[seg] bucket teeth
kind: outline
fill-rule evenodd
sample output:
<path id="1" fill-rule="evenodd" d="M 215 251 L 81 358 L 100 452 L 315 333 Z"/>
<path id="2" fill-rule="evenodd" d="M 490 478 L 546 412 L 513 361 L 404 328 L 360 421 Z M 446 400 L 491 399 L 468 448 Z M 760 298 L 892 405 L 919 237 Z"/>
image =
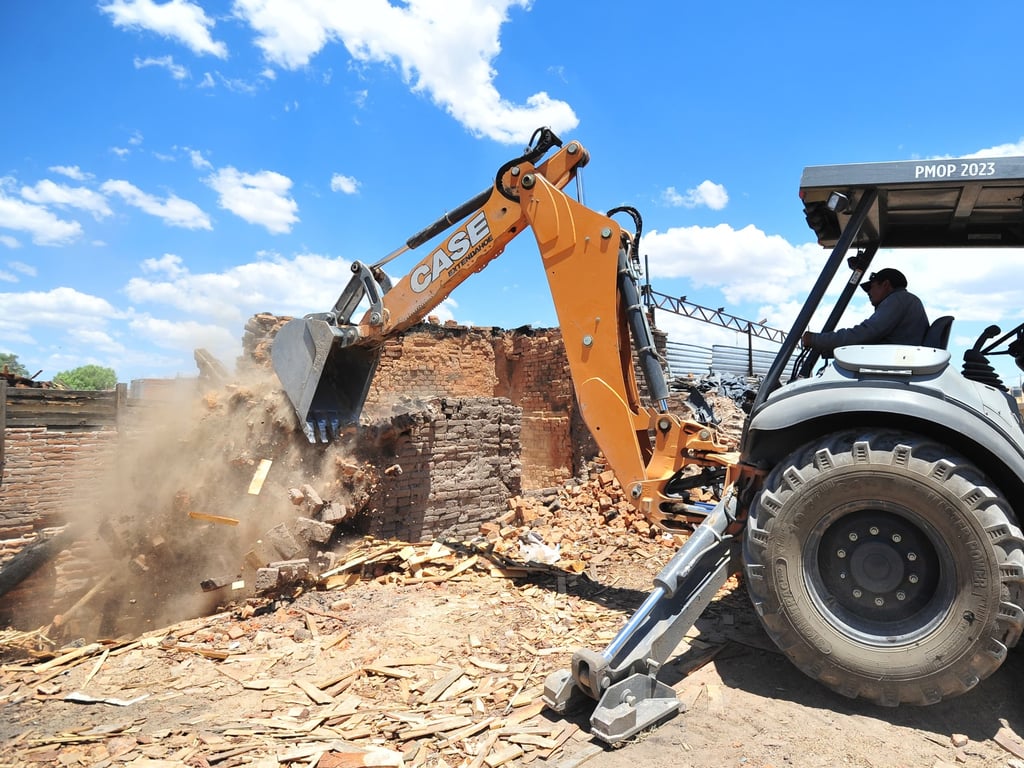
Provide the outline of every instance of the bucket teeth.
<path id="1" fill-rule="evenodd" d="M 311 413 L 305 423 L 304 432 L 310 443 L 318 443 L 327 444 L 332 442 L 339 436 L 341 429 L 341 420 L 336 416 L 325 416 Z"/>

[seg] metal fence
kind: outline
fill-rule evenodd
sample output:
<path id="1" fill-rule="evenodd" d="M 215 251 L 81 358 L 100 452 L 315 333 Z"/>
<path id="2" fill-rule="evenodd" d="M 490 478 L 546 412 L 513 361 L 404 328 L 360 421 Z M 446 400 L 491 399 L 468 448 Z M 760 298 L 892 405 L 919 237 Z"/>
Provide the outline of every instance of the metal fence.
<path id="1" fill-rule="evenodd" d="M 712 349 L 689 344 L 666 341 L 666 358 L 669 378 L 690 375 L 705 375 L 711 371 L 712 363 Z"/>
<path id="2" fill-rule="evenodd" d="M 666 345 L 666 357 L 669 375 L 671 378 L 690 375 L 699 376 L 712 374 L 765 377 L 776 354 L 774 350 L 753 350 L 743 347 L 716 345 L 709 348 L 667 340 Z"/>

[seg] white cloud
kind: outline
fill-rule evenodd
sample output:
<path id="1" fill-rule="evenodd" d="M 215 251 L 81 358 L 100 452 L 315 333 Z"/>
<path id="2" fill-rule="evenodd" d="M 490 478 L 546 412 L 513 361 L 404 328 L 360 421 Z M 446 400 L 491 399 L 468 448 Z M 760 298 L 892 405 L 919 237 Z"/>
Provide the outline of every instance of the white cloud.
<path id="1" fill-rule="evenodd" d="M 257 93 L 260 89 L 262 84 L 258 83 L 252 83 L 240 78 L 228 78 L 219 72 L 215 72 L 222 85 L 230 91 L 235 93 L 252 94 Z"/>
<path id="2" fill-rule="evenodd" d="M 497 73 L 492 64 L 501 52 L 499 33 L 511 6 L 529 10 L 532 0 L 466 0 L 457 4 L 415 0 L 399 6 L 383 0 L 362 0 L 358 13 L 332 0 L 235 0 L 234 11 L 257 31 L 256 43 L 270 62 L 288 69 L 303 68 L 326 44 L 340 40 L 357 62 L 395 66 L 414 91 L 428 93 L 433 101 L 473 133 L 507 143 L 525 143 L 539 124 L 551 126 L 558 133 L 576 128 L 579 120 L 569 105 L 541 91 L 529 96 L 519 105 L 501 96 L 494 83 Z"/>
<path id="3" fill-rule="evenodd" d="M 662 193 L 662 198 L 665 203 L 674 207 L 695 208 L 699 206 L 705 206 L 713 210 L 721 210 L 725 208 L 729 199 L 728 193 L 723 185 L 714 183 L 706 179 L 695 188 L 687 190 L 685 194 L 680 194 L 673 185 L 669 187 Z"/>
<path id="4" fill-rule="evenodd" d="M 11 236 L 7 235 L 0 235 L 0 243 L 6 247 L 12 249 L 20 248 L 22 244 L 15 238 Z"/>
<path id="5" fill-rule="evenodd" d="M 212 170 L 213 166 L 202 154 L 199 150 L 190 149 L 186 148 L 186 152 L 188 152 L 192 166 L 197 169 L 202 170 Z"/>
<path id="6" fill-rule="evenodd" d="M 11 261 L 6 264 L 10 271 L 0 269 L 0 281 L 12 283 L 18 283 L 20 279 L 19 275 L 33 277 L 37 275 L 37 270 L 32 266 L 23 262 L 15 261 Z M 21 245 L 13 238 L 6 238 L 0 235 L 0 244 L 6 239 L 13 241 L 14 245 L 9 247 L 18 247 Z"/>
<path id="7" fill-rule="evenodd" d="M 360 184 L 358 180 L 350 176 L 346 176 L 341 174 L 333 174 L 330 183 L 330 187 L 332 191 L 341 192 L 349 195 L 354 194 L 358 191 Z"/>
<path id="8" fill-rule="evenodd" d="M 160 345 L 187 353 L 199 346 L 205 347 L 221 361 L 231 363 L 241 352 L 241 338 L 245 321 L 258 311 L 297 316 L 330 308 L 351 276 L 350 262 L 313 254 L 301 254 L 289 259 L 273 254 L 254 262 L 233 267 L 222 273 L 191 273 L 181 258 L 172 254 L 166 254 L 159 259 L 148 260 L 142 264 L 147 276 L 132 278 L 123 291 L 137 309 L 132 327 L 137 332 L 160 333 Z"/>
<path id="9" fill-rule="evenodd" d="M 188 78 L 189 74 L 188 69 L 181 65 L 175 63 L 172 56 L 168 55 L 161 57 L 149 57 L 145 58 L 135 57 L 133 62 L 136 69 L 141 69 L 151 67 L 157 67 L 165 69 L 169 72 L 174 79 L 181 80 Z"/>
<path id="10" fill-rule="evenodd" d="M 222 273 L 192 273 L 181 258 L 171 253 L 157 259 L 146 260 L 142 266 L 149 276 L 132 278 L 125 288 L 126 295 L 137 304 L 158 304 L 177 309 L 199 318 L 217 318 L 227 321 L 240 337 L 242 327 L 238 322 L 260 311 L 297 315 L 328 309 L 351 277 L 350 262 L 313 254 L 301 254 L 289 259 L 276 255 L 233 267 Z"/>
<path id="11" fill-rule="evenodd" d="M 37 275 L 37 270 L 34 266 L 18 261 L 8 262 L 8 267 L 14 271 L 23 275 L 33 277 Z"/>
<path id="12" fill-rule="evenodd" d="M 1003 157 L 1016 156 L 1024 154 L 1024 138 L 1014 143 L 1007 143 L 980 150 L 972 154 L 964 155 L 964 157 Z"/>
<path id="13" fill-rule="evenodd" d="M 157 259 L 152 258 L 144 260 L 141 265 L 144 272 L 148 272 L 160 274 L 172 279 L 180 278 L 188 274 L 188 270 L 184 268 L 182 259 L 178 255 L 168 253 Z"/>
<path id="14" fill-rule="evenodd" d="M 821 262 L 822 249 L 816 245 L 794 246 L 778 235 L 769 235 L 751 225 L 736 231 L 726 223 L 713 227 L 686 227 L 672 228 L 663 232 L 654 231 L 644 236 L 641 246 L 647 257 L 652 278 L 685 278 L 697 289 L 705 286 L 718 287 L 732 306 L 754 301 L 778 303 L 803 294 L 813 281 Z"/>
<path id="15" fill-rule="evenodd" d="M 87 173 L 82 171 L 77 165 L 74 166 L 51 166 L 48 170 L 60 174 L 77 181 L 85 181 L 92 178 L 92 174 Z"/>
<path id="16" fill-rule="evenodd" d="M 0 228 L 26 232 L 36 245 L 53 246 L 66 245 L 78 239 L 82 234 L 82 228 L 79 222 L 62 220 L 44 206 L 9 197 L 0 186 Z M 16 247 L 17 241 L 9 237 L 4 243 L 9 247 Z"/>
<path id="17" fill-rule="evenodd" d="M 99 9 L 110 15 L 114 26 L 129 29 L 141 29 L 154 32 L 183 44 L 198 55 L 209 54 L 222 59 L 227 58 L 228 52 L 225 43 L 212 40 L 211 31 L 216 22 L 209 18 L 201 7 L 187 0 L 171 0 L 159 4 L 151 0 L 112 0 Z"/>
<path id="18" fill-rule="evenodd" d="M 299 254 L 289 259 L 272 253 L 222 272 L 191 272 L 184 258 L 167 253 L 141 262 L 141 273 L 122 287 L 120 305 L 66 287 L 43 292 L 0 293 L 0 348 L 7 344 L 28 366 L 53 372 L 91 362 L 113 367 L 125 379 L 156 375 L 194 374 L 193 350 L 202 346 L 230 367 L 240 354 L 245 321 L 258 312 L 298 315 L 331 307 L 351 276 L 350 261 L 313 254 Z M 76 318 L 72 329 L 68 325 L 68 316 Z M 154 345 L 166 352 L 154 351 Z"/>
<path id="19" fill-rule="evenodd" d="M 123 354 L 126 350 L 124 344 L 116 340 L 108 331 L 96 328 L 90 328 L 78 326 L 72 326 L 67 331 L 69 340 L 94 353 L 100 353 L 104 355 Z"/>
<path id="20" fill-rule="evenodd" d="M 143 192 L 128 181 L 120 180 L 108 180 L 101 185 L 101 189 L 108 194 L 116 194 L 123 198 L 128 204 L 138 208 L 144 212 L 162 219 L 167 225 L 191 229 L 213 229 L 209 217 L 196 204 L 171 194 L 164 200 Z"/>
<path id="21" fill-rule="evenodd" d="M 21 190 L 22 197 L 30 202 L 45 205 L 52 204 L 84 210 L 88 212 L 97 220 L 110 216 L 112 212 L 105 197 L 93 190 L 83 187 L 73 187 L 55 183 L 49 180 L 42 180 L 32 187 L 24 186 Z"/>
<path id="22" fill-rule="evenodd" d="M 5 306 L 5 315 L 9 318 L 17 318 L 24 326 L 33 325 L 44 325 L 68 329 L 68 317 L 74 317 L 77 325 L 87 325 L 99 321 L 105 323 L 110 319 L 121 316 L 114 306 L 104 299 L 77 291 L 68 287 L 60 287 L 44 292 L 34 291 L 0 294 L 0 305 Z"/>
<path id="23" fill-rule="evenodd" d="M 248 222 L 261 225 L 274 234 L 290 233 L 293 224 L 300 220 L 296 214 L 299 205 L 287 195 L 293 183 L 287 176 L 271 171 L 260 171 L 256 173 L 243 173 L 230 166 L 221 169 L 205 180 L 218 194 L 220 206 Z"/>
<path id="24" fill-rule="evenodd" d="M 143 335 L 161 348 L 183 352 L 190 352 L 197 348 L 207 349 L 219 359 L 230 365 L 241 350 L 235 334 L 221 325 L 213 323 L 203 323 L 193 320 L 171 320 L 142 314 L 129 321 L 129 327 L 133 333 Z"/>
<path id="25" fill-rule="evenodd" d="M 961 328 L 963 323 L 1006 324 L 1004 331 L 1021 322 L 1020 309 L 1024 304 L 1024 286 L 1019 279 L 1020 255 L 1016 249 L 970 249 L 970 270 L 963 270 L 964 252 L 941 249 L 931 250 L 881 250 L 873 261 L 872 270 L 887 266 L 896 267 L 907 276 L 910 290 L 921 297 L 931 318 L 947 314 L 954 314 Z M 950 274 L 956 274 L 956 281 L 950 281 Z M 954 325 L 955 333 L 959 325 Z"/>

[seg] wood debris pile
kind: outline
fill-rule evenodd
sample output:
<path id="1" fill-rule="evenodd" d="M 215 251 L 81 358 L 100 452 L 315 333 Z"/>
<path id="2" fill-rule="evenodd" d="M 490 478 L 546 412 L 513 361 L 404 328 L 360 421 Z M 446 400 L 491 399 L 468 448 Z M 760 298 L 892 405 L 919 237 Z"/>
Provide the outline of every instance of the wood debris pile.
<path id="1" fill-rule="evenodd" d="M 23 376 L 10 371 L 8 366 L 5 363 L 0 370 L 0 379 L 6 382 L 8 386 L 12 387 L 29 388 L 62 388 L 50 381 L 37 381 L 35 377 L 39 375 L 40 371 L 31 377 Z"/>
<path id="2" fill-rule="evenodd" d="M 515 565 L 489 549 L 451 548 L 436 542 L 415 544 L 364 539 L 310 589 L 288 600 L 252 599 L 230 611 L 160 629 L 130 641 L 88 643 L 0 666 L 0 705 L 11 717 L 0 733 L 6 739 L 4 754 L 24 765 L 158 766 L 321 766 L 395 765 L 479 768 L 581 759 L 602 752 L 576 722 L 547 712 L 539 699 L 547 674 L 566 665 L 573 648 L 605 646 L 643 595 L 639 591 L 600 584 L 558 566 Z M 626 570 L 635 576 L 638 568 L 622 547 L 605 564 L 628 562 Z M 84 704 L 104 708 L 106 726 L 97 726 Z M 669 551 L 646 568 L 655 571 Z"/>

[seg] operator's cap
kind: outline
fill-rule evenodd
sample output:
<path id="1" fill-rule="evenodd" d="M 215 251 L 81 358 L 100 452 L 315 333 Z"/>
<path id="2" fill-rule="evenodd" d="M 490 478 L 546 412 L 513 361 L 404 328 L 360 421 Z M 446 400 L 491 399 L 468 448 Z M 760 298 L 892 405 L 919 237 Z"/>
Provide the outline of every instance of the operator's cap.
<path id="1" fill-rule="evenodd" d="M 861 284 L 862 289 L 867 292 L 873 282 L 878 282 L 889 281 L 894 289 L 902 289 L 907 287 L 908 281 L 902 272 L 892 268 L 885 268 L 870 274 L 869 279 Z"/>

